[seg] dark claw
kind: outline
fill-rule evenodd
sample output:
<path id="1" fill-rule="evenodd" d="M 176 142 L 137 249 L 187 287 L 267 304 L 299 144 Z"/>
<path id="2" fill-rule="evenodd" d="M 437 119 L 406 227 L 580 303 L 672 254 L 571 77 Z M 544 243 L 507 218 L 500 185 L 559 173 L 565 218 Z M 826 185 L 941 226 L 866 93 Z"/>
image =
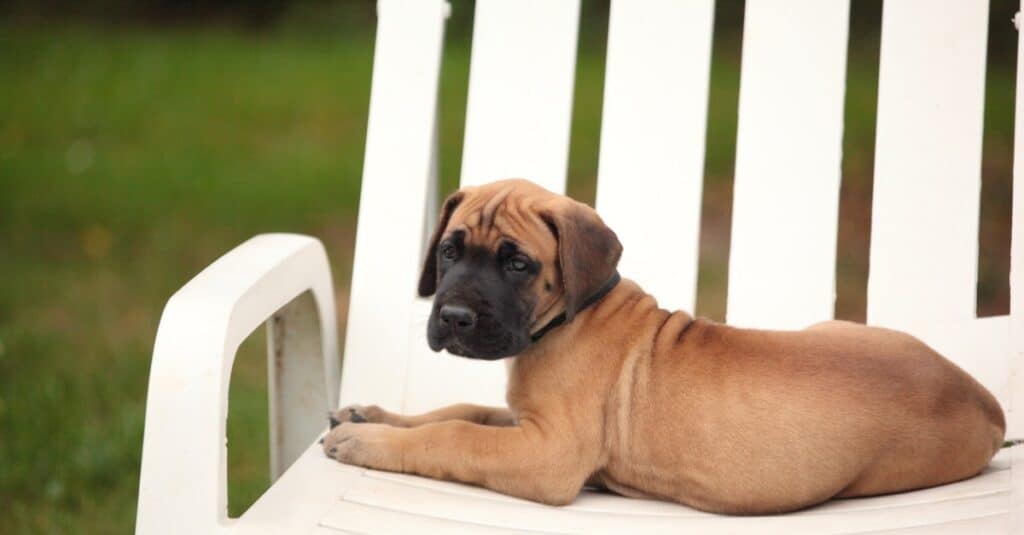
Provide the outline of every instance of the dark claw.
<path id="1" fill-rule="evenodd" d="M 333 414 L 329 413 L 328 416 L 330 427 L 332 429 L 338 426 L 341 422 L 335 418 Z"/>
<path id="2" fill-rule="evenodd" d="M 350 421 L 354 423 L 363 423 L 367 422 L 367 419 L 353 409 L 350 409 Z"/>
<path id="3" fill-rule="evenodd" d="M 324 442 L 324 438 L 322 438 L 324 437 L 320 438 L 318 442 L 319 444 L 323 444 Z"/>
<path id="4" fill-rule="evenodd" d="M 337 447 L 332 447 L 329 451 L 330 454 L 333 455 L 337 453 Z"/>

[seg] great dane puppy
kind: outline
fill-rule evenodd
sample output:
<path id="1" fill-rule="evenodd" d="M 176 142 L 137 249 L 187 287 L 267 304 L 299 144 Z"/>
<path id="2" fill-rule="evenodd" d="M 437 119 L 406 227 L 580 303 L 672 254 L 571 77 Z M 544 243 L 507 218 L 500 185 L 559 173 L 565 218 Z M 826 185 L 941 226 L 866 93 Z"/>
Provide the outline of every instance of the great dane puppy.
<path id="1" fill-rule="evenodd" d="M 418 293 L 435 297 L 426 338 L 432 350 L 488 361 L 513 356 L 507 391 L 508 409 L 461 404 L 416 416 L 397 415 L 375 406 L 348 406 L 331 415 L 332 428 L 322 443 L 327 455 L 344 463 L 473 484 L 547 504 L 570 504 L 586 484 L 627 495 L 676 501 L 706 511 L 741 514 L 777 513 L 799 509 L 833 498 L 883 494 L 955 482 L 979 474 L 1001 446 L 1005 430 L 1004 415 L 995 398 L 972 377 L 914 337 L 902 332 L 833 320 L 795 332 L 741 329 L 663 309 L 633 281 L 618 278 L 617 265 L 623 246 L 592 208 L 523 180 L 506 180 L 457 191 L 446 200 L 422 270 Z"/>

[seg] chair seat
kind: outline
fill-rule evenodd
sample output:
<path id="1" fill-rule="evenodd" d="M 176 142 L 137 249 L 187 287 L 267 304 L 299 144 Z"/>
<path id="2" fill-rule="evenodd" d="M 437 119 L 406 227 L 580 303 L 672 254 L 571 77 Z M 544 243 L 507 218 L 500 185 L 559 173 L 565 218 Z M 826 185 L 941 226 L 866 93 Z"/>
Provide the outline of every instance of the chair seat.
<path id="1" fill-rule="evenodd" d="M 891 532 L 896 533 L 936 533 L 997 532 L 1007 527 L 1011 488 L 1009 452 L 1004 449 L 982 475 L 962 482 L 917 491 L 870 498 L 835 500 L 801 512 L 775 516 L 743 517 L 713 515 L 672 503 L 625 498 L 611 494 L 586 491 L 572 504 L 564 507 L 546 506 L 470 486 L 343 465 L 325 457 L 316 443 L 233 525 L 236 531 L 251 533 L 316 533 L 321 535 L 344 533 L 403 534 L 430 532 L 451 533 L 618 533 L 656 532 L 729 533 L 737 531 L 831 533 Z"/>

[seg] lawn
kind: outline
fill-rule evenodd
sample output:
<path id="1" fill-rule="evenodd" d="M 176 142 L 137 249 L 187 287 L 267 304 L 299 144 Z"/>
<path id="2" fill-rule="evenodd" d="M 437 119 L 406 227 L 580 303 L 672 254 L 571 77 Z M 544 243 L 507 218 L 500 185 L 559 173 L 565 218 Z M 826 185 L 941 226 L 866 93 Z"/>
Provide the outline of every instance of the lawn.
<path id="1" fill-rule="evenodd" d="M 0 505 L 0 532 L 126 533 L 133 527 L 150 350 L 164 301 L 179 287 L 218 256 L 255 233 L 290 230 L 319 236 L 329 249 L 339 294 L 339 314 L 344 319 L 361 170 L 373 51 L 372 18 L 326 30 L 302 31 L 290 25 L 248 32 L 225 25 L 115 28 L 88 24 L 0 24 Z M 837 311 L 840 317 L 863 318 L 878 38 L 868 24 L 850 59 Z M 715 39 L 698 313 L 723 318 L 740 49 L 734 27 Z M 986 125 L 980 309 L 986 313 L 1005 311 L 1013 71 L 1007 60 L 993 60 Z M 266 373 L 260 331 L 240 351 L 232 377 L 229 426 L 230 510 L 242 512 L 267 486 Z M 569 193 L 593 201 L 600 122 L 604 20 L 588 15 L 583 22 L 574 111 Z M 441 168 L 446 192 L 455 186 L 459 169 L 469 56 L 469 28 L 451 31 L 442 80 Z"/>
<path id="2" fill-rule="evenodd" d="M 372 56 L 372 32 L 334 39 L 311 39 L 296 35 L 256 36 L 225 29 L 104 32 L 94 28 L 0 29 L 0 215 L 0 431 L 0 504 L 0 532 L 65 531 L 127 532 L 133 524 L 150 349 L 164 301 L 183 283 L 219 255 L 256 232 L 293 231 L 318 235 L 328 245 L 341 290 L 347 283 L 358 195 Z M 267 479 L 266 372 L 258 336 L 239 355 L 232 382 L 230 436 L 247 447 L 231 448 L 231 508 L 237 512 L 259 495 Z"/>

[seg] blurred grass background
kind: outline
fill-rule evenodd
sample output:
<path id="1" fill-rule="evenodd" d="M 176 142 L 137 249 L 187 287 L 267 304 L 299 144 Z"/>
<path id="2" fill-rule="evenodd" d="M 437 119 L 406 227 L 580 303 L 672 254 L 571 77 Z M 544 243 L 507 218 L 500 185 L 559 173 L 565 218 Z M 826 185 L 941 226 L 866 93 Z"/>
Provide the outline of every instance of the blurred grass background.
<path id="1" fill-rule="evenodd" d="M 287 1 L 184 3 L 154 0 L 134 3 L 102 0 L 82 3 L 57 2 L 0 4 L 0 533 L 123 533 L 133 528 L 149 357 L 163 303 L 176 289 L 222 253 L 260 231 L 292 231 L 312 234 L 324 240 L 332 259 L 343 331 L 369 97 L 375 20 L 373 2 Z M 839 246 L 837 316 L 852 319 L 864 318 L 879 40 L 880 1 L 853 0 Z M 991 6 L 984 154 L 978 309 L 984 315 L 1007 313 L 1015 35 L 1009 21 L 1015 10 L 1013 1 L 997 0 Z M 722 0 L 717 7 L 708 132 L 698 313 L 723 319 L 742 28 L 742 1 Z M 244 343 L 233 371 L 229 417 L 230 511 L 237 515 L 261 494 L 268 484 L 266 373 L 261 331 Z M 581 200 L 594 201 L 608 3 L 583 0 L 568 191 Z M 460 164 L 473 3 L 455 0 L 449 21 L 441 91 L 441 167 L 445 193 L 455 187 Z"/>

